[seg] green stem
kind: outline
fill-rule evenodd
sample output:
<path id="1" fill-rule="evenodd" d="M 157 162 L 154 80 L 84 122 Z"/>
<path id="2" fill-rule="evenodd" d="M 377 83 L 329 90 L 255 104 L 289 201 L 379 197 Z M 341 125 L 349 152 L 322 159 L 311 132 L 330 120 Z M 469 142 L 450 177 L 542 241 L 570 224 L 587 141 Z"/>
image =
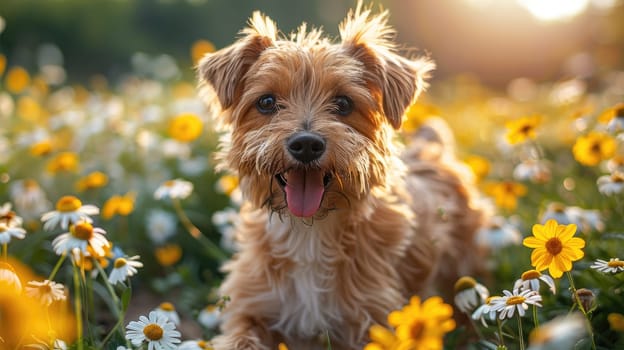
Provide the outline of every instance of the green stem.
<path id="1" fill-rule="evenodd" d="M 55 266 L 50 274 L 48 278 L 48 280 L 52 281 L 59 270 L 67 255 L 66 254 L 68 253 L 63 253 L 57 262 Z"/>
<path id="2" fill-rule="evenodd" d="M 534 327 L 537 328 L 539 327 L 539 323 L 537 310 L 537 306 L 535 305 L 532 306 L 533 310 L 533 313 Z"/>
<path id="3" fill-rule="evenodd" d="M 5 261 L 9 260 L 8 259 L 8 243 L 4 243 L 2 247 L 2 255 Z"/>
<path id="4" fill-rule="evenodd" d="M 520 314 L 521 313 L 517 313 L 518 327 L 519 334 L 520 350 L 524 350 L 525 349 L 523 331 L 522 324 L 522 320 Z"/>
<path id="5" fill-rule="evenodd" d="M 105 271 L 101 266 L 97 260 L 94 260 L 94 263 L 98 271 L 102 276 L 104 281 L 104 284 L 112 298 L 115 309 L 112 311 L 116 313 L 116 316 L 120 317 L 119 316 L 120 310 L 116 309 L 121 306 L 120 305 L 119 299 L 115 292 L 113 287 L 108 280 L 108 277 Z"/>
<path id="6" fill-rule="evenodd" d="M 83 337 L 83 324 L 82 309 L 81 286 L 79 272 L 78 267 L 73 263 L 73 279 L 75 291 L 74 302 L 75 306 L 77 329 L 77 350 L 84 350 Z"/>
<path id="7" fill-rule="evenodd" d="M 500 319 L 497 315 L 496 319 L 497 321 L 498 331 L 500 343 L 499 345 L 503 347 L 506 347 L 504 343 L 503 333 L 502 328 L 502 324 Z"/>
<path id="8" fill-rule="evenodd" d="M 172 198 L 172 200 L 176 213 L 184 226 L 191 236 L 201 243 L 203 244 L 209 254 L 214 258 L 220 261 L 223 261 L 227 259 L 227 255 L 216 245 L 213 242 L 203 235 L 201 231 L 193 224 L 185 213 L 181 206 L 180 201 L 176 198 Z"/>
<path id="9" fill-rule="evenodd" d="M 589 316 L 589 315 L 582 304 L 577 292 L 572 276 L 570 271 L 566 271 L 566 274 L 569 280 L 571 290 L 573 294 L 574 300 L 579 309 L 585 317 L 586 326 L 592 345 L 592 350 L 596 350 L 596 346 L 594 336 L 593 330 Z"/>

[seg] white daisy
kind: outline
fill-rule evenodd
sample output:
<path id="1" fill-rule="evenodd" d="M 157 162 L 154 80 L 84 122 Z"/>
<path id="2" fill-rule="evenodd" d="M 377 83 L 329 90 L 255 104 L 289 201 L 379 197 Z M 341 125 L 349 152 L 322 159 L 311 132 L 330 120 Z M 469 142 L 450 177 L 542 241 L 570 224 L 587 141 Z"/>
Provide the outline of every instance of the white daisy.
<path id="1" fill-rule="evenodd" d="M 507 290 L 503 291 L 504 295 L 501 299 L 497 299 L 493 308 L 500 312 L 499 319 L 512 318 L 516 310 L 521 318 L 525 313 L 529 305 L 541 306 L 542 297 L 536 292 L 532 290 L 525 290 L 519 291 L 518 289 L 514 289 L 512 293 Z"/>
<path id="2" fill-rule="evenodd" d="M 609 196 L 621 193 L 624 188 L 624 174 L 619 172 L 615 172 L 610 175 L 606 175 L 602 176 L 597 179 L 597 183 L 599 192 L 605 195 Z"/>
<path id="3" fill-rule="evenodd" d="M 148 317 L 140 316 L 138 321 L 132 321 L 126 326 L 127 331 L 125 336 L 127 340 L 131 341 L 134 346 L 140 346 L 143 342 L 147 342 L 148 346 L 148 350 L 163 350 L 176 349 L 177 345 L 180 341 L 181 334 L 175 329 L 175 325 L 164 316 L 153 311 L 149 313 Z"/>
<path id="4" fill-rule="evenodd" d="M 64 285 L 50 280 L 46 280 L 42 282 L 34 281 L 29 281 L 25 289 L 26 294 L 31 297 L 39 300 L 43 305 L 47 306 L 51 305 L 54 301 L 58 301 L 65 300 L 66 298 L 64 287 Z"/>
<path id="5" fill-rule="evenodd" d="M 8 202 L 0 207 L 0 223 L 5 223 L 6 225 L 11 227 L 22 226 L 23 220 L 20 216 L 17 216 L 15 212 L 11 210 L 12 206 L 11 203 Z"/>
<path id="6" fill-rule="evenodd" d="M 219 323 L 219 318 L 221 313 L 219 309 L 216 305 L 208 305 L 201 310 L 198 315 L 198 322 L 204 327 L 208 329 L 212 329 L 216 328 Z"/>
<path id="7" fill-rule="evenodd" d="M 108 281 L 113 285 L 123 281 L 137 273 L 137 268 L 143 267 L 143 265 L 140 261 L 136 261 L 141 257 L 137 256 L 126 258 L 116 258 L 113 264 L 113 269 L 108 277 Z"/>
<path id="8" fill-rule="evenodd" d="M 15 205 L 16 209 L 22 216 L 28 220 L 38 219 L 41 215 L 47 211 L 49 211 L 52 205 L 47 198 L 45 193 L 36 181 L 29 179 L 19 180 L 12 183 L 10 187 L 10 195 L 12 200 Z"/>
<path id="9" fill-rule="evenodd" d="M 4 262 L 0 262 L 0 288 L 4 289 L 4 288 L 8 287 L 20 294 L 22 290 L 22 285 L 18 276 L 12 266 Z"/>
<path id="10" fill-rule="evenodd" d="M 522 235 L 518 229 L 504 218 L 500 216 L 494 216 L 487 225 L 478 230 L 476 238 L 477 244 L 482 247 L 497 250 L 507 246 L 520 244 L 522 237 Z"/>
<path id="11" fill-rule="evenodd" d="M 554 281 L 549 275 L 543 274 L 536 270 L 528 270 L 523 273 L 520 278 L 514 284 L 513 289 L 528 290 L 539 292 L 540 286 L 540 281 L 544 282 L 549 288 L 554 295 L 556 293 L 556 289 Z"/>
<path id="12" fill-rule="evenodd" d="M 48 212 L 42 215 L 41 219 L 44 223 L 43 228 L 46 230 L 50 230 L 59 225 L 62 229 L 67 229 L 70 224 L 77 223 L 78 221 L 82 221 L 90 223 L 92 222 L 91 215 L 97 215 L 100 209 L 93 205 L 83 205 L 81 201 L 75 196 L 64 196 L 57 201 L 56 206 L 56 210 Z"/>
<path id="13" fill-rule="evenodd" d="M 182 342 L 178 348 L 178 350 L 211 350 L 213 349 L 211 345 L 208 341 L 202 340 L 188 340 L 190 341 L 186 341 Z"/>
<path id="14" fill-rule="evenodd" d="M 16 227 L 8 225 L 4 222 L 0 222 L 0 244 L 7 244 L 11 242 L 12 237 L 19 239 L 24 239 L 26 232 L 22 227 Z"/>
<path id="15" fill-rule="evenodd" d="M 472 319 L 477 320 L 481 320 L 482 324 L 487 328 L 487 324 L 485 320 L 485 316 L 487 316 L 491 322 L 496 319 L 496 314 L 497 310 L 495 306 L 500 305 L 495 302 L 502 297 L 498 296 L 491 296 L 486 299 L 484 303 L 475 310 L 472 314 Z"/>
<path id="16" fill-rule="evenodd" d="M 160 185 L 157 189 L 154 194 L 155 199 L 171 198 L 174 199 L 185 199 L 192 193 L 193 189 L 193 184 L 187 181 L 178 179 L 169 180 Z"/>
<path id="17" fill-rule="evenodd" d="M 180 319 L 178 314 L 173 304 L 169 302 L 163 302 L 154 310 L 153 311 L 157 312 L 157 313 L 166 317 L 172 322 L 176 325 L 180 325 Z"/>
<path id="18" fill-rule="evenodd" d="M 575 224 L 580 231 L 586 233 L 590 232 L 593 230 L 602 231 L 606 227 L 598 210 L 585 209 L 574 206 L 566 206 L 562 203 L 554 202 L 549 204 L 544 212 L 541 216 L 540 221 L 543 224 L 552 219 L 556 220 L 560 224 L 564 225 Z"/>
<path id="19" fill-rule="evenodd" d="M 548 163 L 542 160 L 528 159 L 523 161 L 516 166 L 513 171 L 513 176 L 515 180 L 522 181 L 529 180 L 537 183 L 541 183 L 548 182 L 551 177 L 551 171 Z"/>
<path id="20" fill-rule="evenodd" d="M 624 261 L 620 261 L 619 258 L 610 258 L 610 260 L 608 261 L 602 259 L 598 259 L 589 267 L 598 271 L 606 273 L 615 273 L 624 271 Z"/>
<path id="21" fill-rule="evenodd" d="M 459 310 L 466 313 L 472 313 L 475 307 L 483 304 L 489 295 L 489 291 L 484 285 L 477 283 L 475 279 L 471 277 L 465 276 L 459 279 L 455 284 L 454 291 L 455 289 L 455 296 L 454 301 Z"/>
<path id="22" fill-rule="evenodd" d="M 105 247 L 110 245 L 110 243 L 105 236 L 106 232 L 101 228 L 93 227 L 91 223 L 86 221 L 80 221 L 70 226 L 69 231 L 55 238 L 52 243 L 55 252 L 59 255 L 69 252 L 76 248 L 80 250 L 84 255 L 88 254 L 87 247 L 91 247 L 98 256 L 103 256 L 105 253 Z"/>
<path id="23" fill-rule="evenodd" d="M 167 239 L 176 234 L 177 222 L 175 215 L 167 211 L 159 209 L 151 209 L 146 216 L 146 229 L 148 236 L 152 241 L 154 243 L 158 245 L 162 244 L 167 241 Z"/>

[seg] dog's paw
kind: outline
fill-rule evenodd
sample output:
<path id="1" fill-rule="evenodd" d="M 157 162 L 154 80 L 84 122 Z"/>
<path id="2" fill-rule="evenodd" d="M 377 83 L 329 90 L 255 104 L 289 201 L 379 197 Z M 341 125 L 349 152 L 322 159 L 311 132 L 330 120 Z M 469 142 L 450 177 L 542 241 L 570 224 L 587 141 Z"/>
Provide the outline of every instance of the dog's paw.
<path id="1" fill-rule="evenodd" d="M 215 350 L 270 350 L 268 346 L 263 345 L 257 337 L 251 336 L 245 336 L 221 335 L 216 337 L 211 340 L 212 346 Z"/>

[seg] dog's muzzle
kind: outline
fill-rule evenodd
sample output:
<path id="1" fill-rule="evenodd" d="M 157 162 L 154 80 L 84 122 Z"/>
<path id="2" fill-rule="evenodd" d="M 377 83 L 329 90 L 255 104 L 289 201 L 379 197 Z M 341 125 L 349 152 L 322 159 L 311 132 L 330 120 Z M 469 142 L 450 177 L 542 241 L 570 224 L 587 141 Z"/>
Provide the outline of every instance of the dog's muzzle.
<path id="1" fill-rule="evenodd" d="M 292 157 L 300 163 L 300 166 L 296 166 L 283 173 L 275 175 L 285 192 L 287 205 L 292 214 L 299 217 L 312 217 L 319 209 L 326 189 L 331 179 L 331 175 L 323 170 L 308 165 L 312 162 L 319 159 L 325 152 L 326 148 L 326 142 L 320 135 L 306 131 L 302 131 L 295 134 L 288 139 L 286 144 L 287 150 Z"/>

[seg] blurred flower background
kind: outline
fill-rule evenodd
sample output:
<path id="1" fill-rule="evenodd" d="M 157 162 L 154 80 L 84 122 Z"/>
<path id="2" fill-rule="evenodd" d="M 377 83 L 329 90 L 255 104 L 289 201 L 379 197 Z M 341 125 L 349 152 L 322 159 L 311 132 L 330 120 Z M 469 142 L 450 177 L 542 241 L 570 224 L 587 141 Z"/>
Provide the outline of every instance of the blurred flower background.
<path id="1" fill-rule="evenodd" d="M 193 65 L 205 54 L 232 43 L 254 9 L 261 10 L 276 20 L 281 30 L 288 33 L 303 21 L 320 26 L 334 37 L 341 20 L 355 1 L 337 0 L 305 1 L 151 0 L 5 0 L 0 10 L 0 349 L 131 348 L 142 346 L 208 348 L 227 298 L 215 293 L 222 277 L 217 267 L 237 249 L 233 230 L 241 197 L 236 177 L 215 171 L 214 151 L 219 133 L 209 111 L 198 97 Z M 553 343 L 574 348 L 624 348 L 624 219 L 624 2 L 620 0 L 449 0 L 427 1 L 387 0 L 375 3 L 390 11 L 390 22 L 398 30 L 397 41 L 412 54 L 427 54 L 438 63 L 429 90 L 406 112 L 405 133 L 412 132 L 426 117 L 445 118 L 456 133 L 459 156 L 472 170 L 486 201 L 491 201 L 497 215 L 477 234 L 487 272 L 461 291 L 458 324 L 448 320 L 454 300 L 424 299 L 421 305 L 434 305 L 441 317 L 428 320 L 417 298 L 389 322 L 397 332 L 377 326 L 371 330 L 371 349 L 418 348 L 425 343 L 448 348 L 553 348 Z M 409 330 L 438 322 L 445 326 L 419 340 Z M 586 245 L 571 258 L 564 251 L 572 233 Z M 545 242 L 537 257 L 522 243 L 533 235 Z M 551 257 L 562 264 L 553 267 L 563 277 L 551 279 L 547 270 L 531 270 L 551 264 L 541 259 Z M 540 228 L 548 222 L 552 232 L 566 231 L 566 241 L 551 241 Z M 549 285 L 540 291 L 540 279 Z"/>

